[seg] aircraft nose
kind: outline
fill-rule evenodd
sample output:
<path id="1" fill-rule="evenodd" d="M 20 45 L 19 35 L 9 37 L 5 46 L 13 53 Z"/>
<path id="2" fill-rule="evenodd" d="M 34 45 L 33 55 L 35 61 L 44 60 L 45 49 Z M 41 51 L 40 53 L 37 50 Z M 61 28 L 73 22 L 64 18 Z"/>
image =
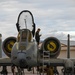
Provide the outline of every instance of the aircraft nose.
<path id="1" fill-rule="evenodd" d="M 27 66 L 27 64 L 26 60 L 22 59 L 19 61 L 19 64 L 22 69 L 23 68 Z"/>
<path id="2" fill-rule="evenodd" d="M 26 59 L 26 53 L 24 52 L 19 52 L 17 58 L 18 58 L 19 66 L 22 67 L 26 67 L 27 64 Z"/>

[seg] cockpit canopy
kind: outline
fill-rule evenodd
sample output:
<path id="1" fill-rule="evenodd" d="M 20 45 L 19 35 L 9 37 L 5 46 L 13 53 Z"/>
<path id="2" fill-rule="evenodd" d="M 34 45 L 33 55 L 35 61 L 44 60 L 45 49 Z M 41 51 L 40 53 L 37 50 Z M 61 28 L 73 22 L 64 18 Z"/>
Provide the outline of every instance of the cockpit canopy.
<path id="1" fill-rule="evenodd" d="M 31 26 L 33 25 L 32 16 L 31 17 L 30 13 L 26 12 L 25 13 L 23 12 L 21 16 L 20 14 L 19 20 L 19 24 L 20 30 L 23 29 L 28 29 L 32 31 L 33 27 Z"/>
<path id="2" fill-rule="evenodd" d="M 27 10 L 25 10 L 23 11 L 19 14 L 16 26 L 17 26 L 18 31 L 20 31 L 24 29 L 27 29 L 31 31 L 34 37 L 35 31 L 35 25 L 33 16 L 31 12 Z"/>

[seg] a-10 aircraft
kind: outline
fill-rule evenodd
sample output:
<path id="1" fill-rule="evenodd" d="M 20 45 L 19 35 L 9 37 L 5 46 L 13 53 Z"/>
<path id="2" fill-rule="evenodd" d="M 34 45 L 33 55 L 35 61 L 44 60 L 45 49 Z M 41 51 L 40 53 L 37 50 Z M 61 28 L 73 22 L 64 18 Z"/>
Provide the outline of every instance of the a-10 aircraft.
<path id="1" fill-rule="evenodd" d="M 3 67 L 7 66 L 11 66 L 13 65 L 18 67 L 23 70 L 24 69 L 30 69 L 34 67 L 35 67 L 39 68 L 40 66 L 55 67 L 62 66 L 64 69 L 64 73 L 62 74 L 67 75 L 74 75 L 74 71 L 75 59 L 69 59 L 71 58 L 63 59 L 57 58 L 60 53 L 61 49 L 61 45 L 59 40 L 57 38 L 53 37 L 47 37 L 42 43 L 41 47 L 39 48 L 34 38 L 35 34 L 36 25 L 35 27 L 35 25 L 33 16 L 31 12 L 27 10 L 24 10 L 19 14 L 18 19 L 16 25 L 18 31 L 18 35 L 15 39 L 15 37 L 9 37 L 4 40 L 2 46 L 4 53 L 10 58 L 1 58 L 0 61 L 0 66 L 4 66 Z M 21 75 L 23 74 L 22 72 Z M 4 71 L 4 68 L 3 69 Z"/>

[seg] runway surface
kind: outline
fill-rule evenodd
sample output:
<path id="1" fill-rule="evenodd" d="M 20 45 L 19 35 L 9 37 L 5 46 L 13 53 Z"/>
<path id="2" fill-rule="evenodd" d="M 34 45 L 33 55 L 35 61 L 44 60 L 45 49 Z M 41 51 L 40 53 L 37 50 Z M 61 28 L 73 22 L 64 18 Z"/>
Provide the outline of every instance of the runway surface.
<path id="1" fill-rule="evenodd" d="M 23 75 L 40 75 L 38 72 L 37 74 L 37 69 L 35 68 L 33 69 L 31 70 L 33 71 L 27 71 L 27 69 L 24 69 L 24 73 L 26 74 Z M 11 67 L 7 67 L 8 74 L 6 75 L 13 75 L 11 69 Z M 17 73 L 17 68 L 15 68 L 15 72 Z M 1 66 L 0 68 L 0 72 L 1 72 L 2 68 Z M 60 75 L 63 75 L 61 72 Z M 43 73 L 41 74 L 42 75 L 43 75 Z M 19 74 L 14 74 L 17 75 Z M 46 75 L 45 73 L 44 75 Z M 0 74 L 0 75 L 1 75 L 2 74 Z"/>
<path id="2" fill-rule="evenodd" d="M 31 70 L 33 71 L 27 71 L 27 69 L 24 69 L 24 73 L 26 74 L 23 75 L 37 75 L 37 71 L 35 67 L 34 69 Z M 8 66 L 7 68 L 8 74 L 6 75 L 13 75 L 11 69 L 12 68 Z M 17 68 L 15 66 L 15 71 L 17 74 Z M 0 72 L 2 71 L 2 67 L 0 67 Z M 17 75 L 16 73 L 15 75 Z M 2 75 L 3 75 L 4 74 L 2 74 Z M 1 74 L 0 74 L 0 75 L 1 75 Z"/>

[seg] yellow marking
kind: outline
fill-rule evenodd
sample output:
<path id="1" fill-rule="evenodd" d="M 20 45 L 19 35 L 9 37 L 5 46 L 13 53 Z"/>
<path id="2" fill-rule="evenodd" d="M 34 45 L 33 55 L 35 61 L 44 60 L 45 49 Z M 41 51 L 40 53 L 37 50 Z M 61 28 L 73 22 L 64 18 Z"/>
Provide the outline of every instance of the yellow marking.
<path id="1" fill-rule="evenodd" d="M 10 53 L 15 42 L 14 41 L 10 41 L 7 45 L 7 47 L 9 51 Z"/>
<path id="2" fill-rule="evenodd" d="M 24 46 L 20 46 L 20 50 L 25 50 L 27 48 Z"/>
<path id="3" fill-rule="evenodd" d="M 49 67 L 47 70 L 47 75 L 54 75 L 53 71 L 53 67 Z"/>
<path id="4" fill-rule="evenodd" d="M 51 41 L 47 46 L 48 50 L 51 51 L 55 51 L 56 47 L 56 46 L 55 42 Z"/>
<path id="5" fill-rule="evenodd" d="M 16 47 L 18 51 L 19 48 L 19 44 L 20 43 L 16 42 Z"/>

